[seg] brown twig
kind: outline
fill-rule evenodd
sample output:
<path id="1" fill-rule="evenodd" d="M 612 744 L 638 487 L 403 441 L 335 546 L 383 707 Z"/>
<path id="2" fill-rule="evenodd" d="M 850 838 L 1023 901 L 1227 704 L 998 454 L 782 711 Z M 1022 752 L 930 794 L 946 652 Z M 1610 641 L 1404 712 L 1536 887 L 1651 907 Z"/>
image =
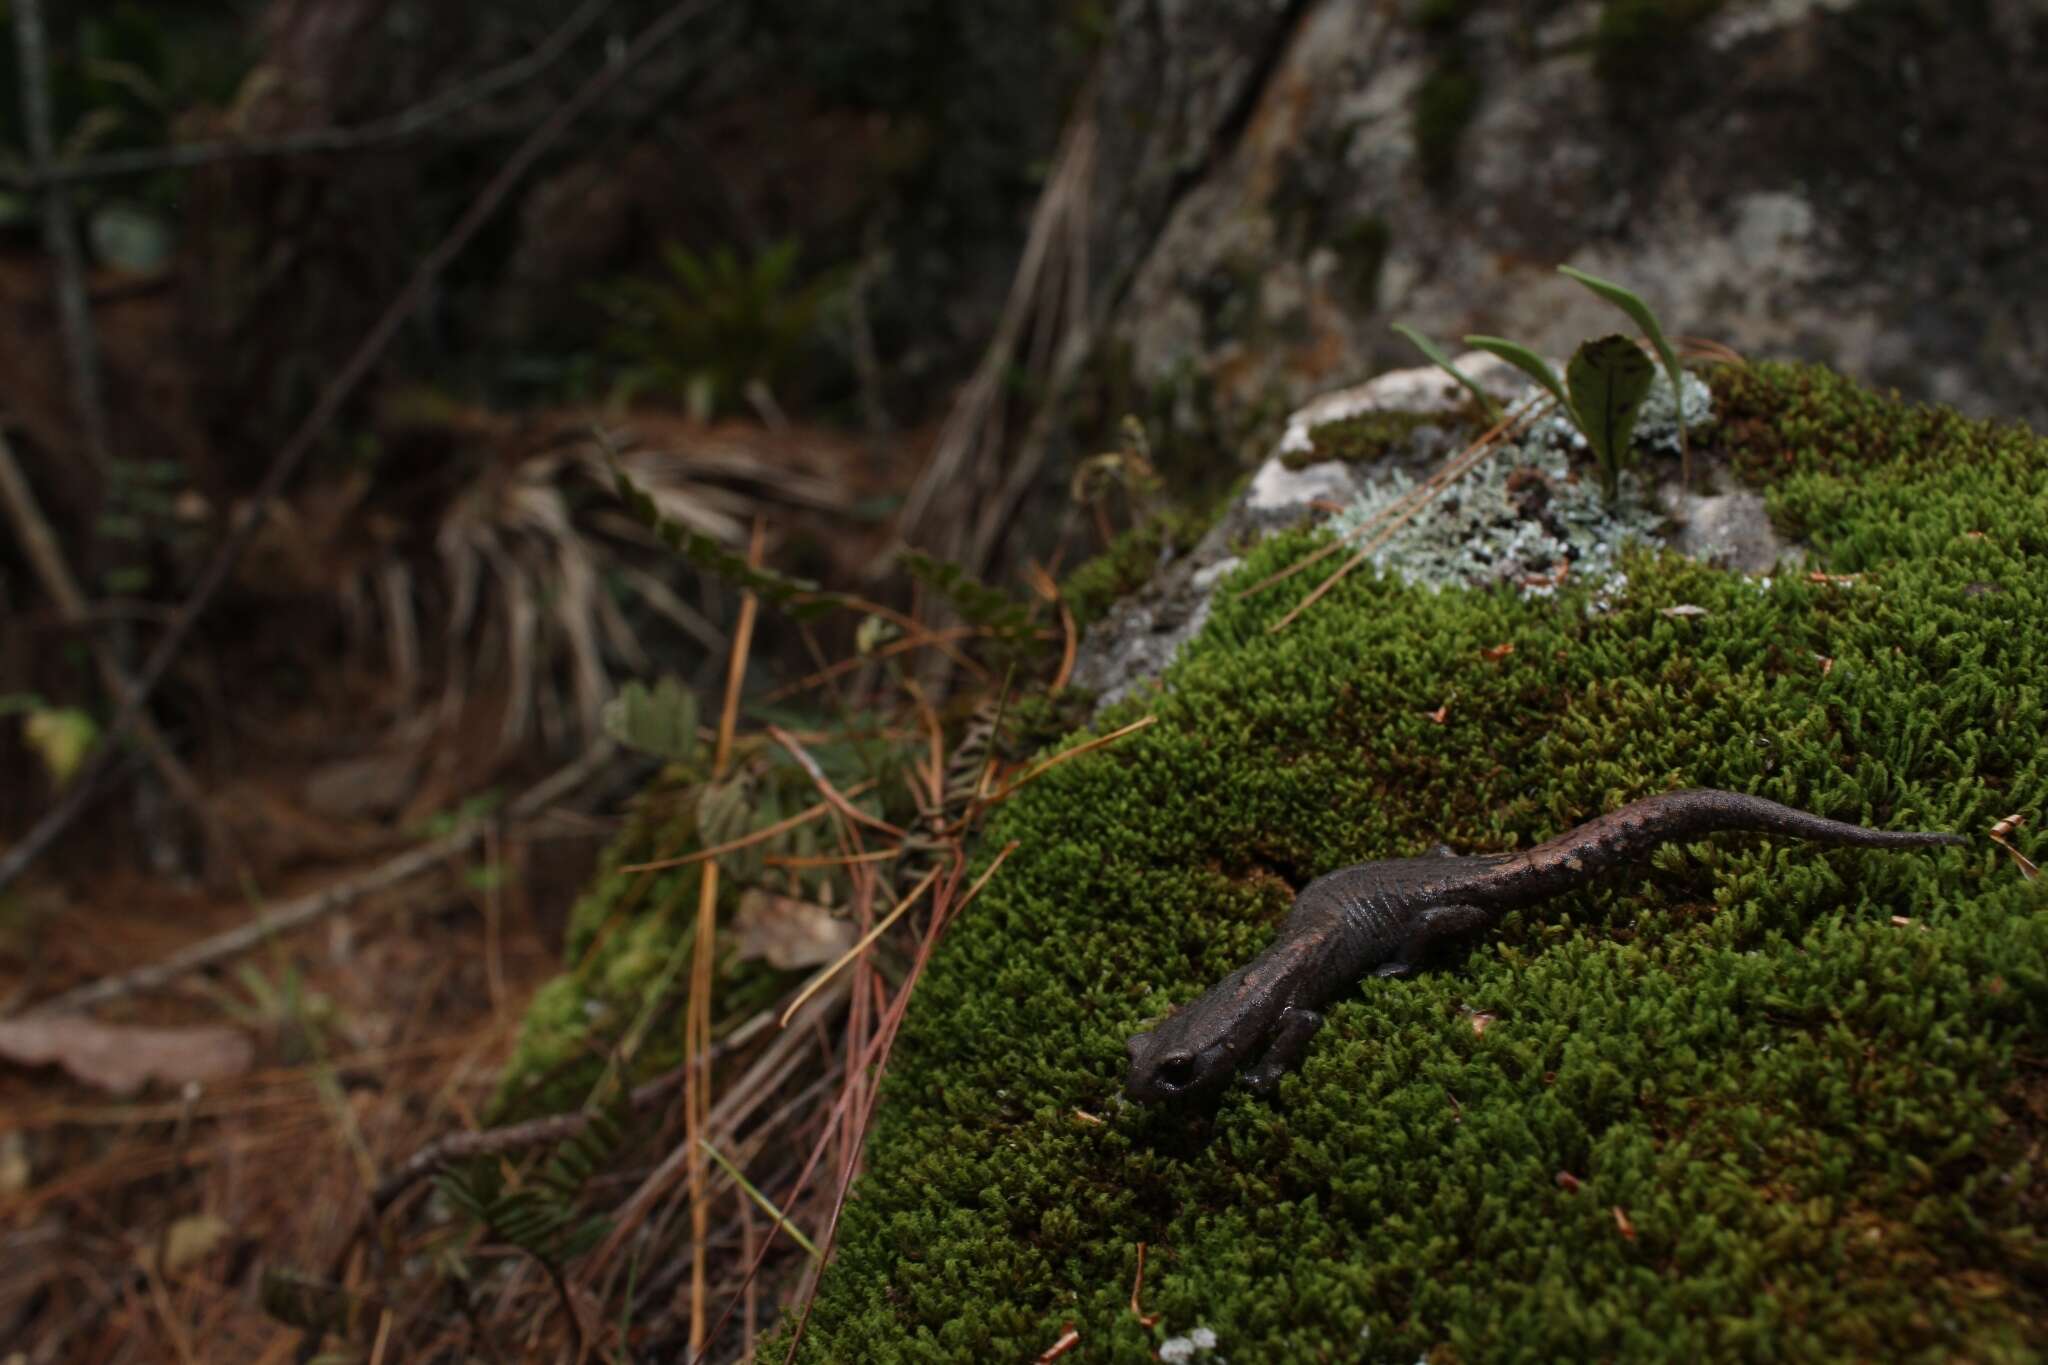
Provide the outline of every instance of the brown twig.
<path id="1" fill-rule="evenodd" d="M 587 1129 L 593 1117 L 587 1110 L 483 1130 L 449 1135 L 427 1143 L 375 1186 L 370 1205 L 373 1216 L 381 1216 L 409 1189 L 453 1162 L 489 1155 L 504 1155 L 576 1137 Z M 681 1087 L 687 1066 L 681 1065 L 638 1086 L 630 1094 L 627 1105 L 636 1112 L 654 1108 Z M 773 1023 L 774 1011 L 765 1009 L 713 1046 L 710 1060 L 716 1062 L 749 1042 Z"/>
<path id="2" fill-rule="evenodd" d="M 125 996 L 155 990 L 184 975 L 244 953 L 279 935 L 305 927 L 374 893 L 402 883 L 463 853 L 482 838 L 488 823 L 473 819 L 446 836 L 402 853 L 365 873 L 288 902 L 242 926 L 193 944 L 163 961 L 83 985 L 33 1007 L 35 1013 L 77 1012 Z M 509 819 L 530 819 L 583 784 L 612 758 L 616 749 L 607 739 L 521 796 L 506 811 Z"/>
<path id="3" fill-rule="evenodd" d="M 687 1154 L 679 1144 L 620 1206 L 607 1238 L 579 1270 L 579 1281 L 586 1285 L 602 1277 L 621 1249 L 686 1172 Z M 751 1092 L 763 1089 L 759 1082 L 778 1073 L 778 1069 L 796 1061 L 807 1040 L 802 1029 L 778 1032 L 743 1076 L 723 1093 L 705 1125 L 708 1133 L 714 1135 L 742 1121 L 761 1098 Z M 808 1022 L 823 1021 L 845 1001 L 844 992 L 834 990 L 810 1002 Z M 772 1228 L 763 1243 L 774 1236 Z"/>
<path id="4" fill-rule="evenodd" d="M 907 831 L 857 809 L 830 781 L 817 762 L 790 733 L 771 723 L 767 728 L 769 735 L 797 760 L 820 793 L 833 808 L 848 819 L 899 840 L 907 837 Z"/>
<path id="5" fill-rule="evenodd" d="M 0 424 L 0 502 L 4 502 L 25 553 L 63 622 L 82 625 L 91 611 L 70 572 L 59 545 L 23 475 Z M 226 871 L 230 847 L 218 823 L 210 816 L 203 792 L 152 721 L 145 715 L 136 722 L 135 737 L 169 790 L 185 806 L 205 838 L 210 869 Z M 110 647 L 99 635 L 88 632 L 85 639 L 107 691 L 120 703 L 133 692 L 133 683 L 121 668 Z"/>
<path id="6" fill-rule="evenodd" d="M 885 931 L 913 906 L 940 875 L 941 868 L 935 867 L 922 878 L 908 894 L 838 958 L 823 968 L 802 987 L 781 1018 L 781 1026 L 786 1028 L 800 1006 L 830 981 L 850 962 L 856 959 Z"/>
<path id="7" fill-rule="evenodd" d="M 1000 864 L 1000 859 L 979 878 L 967 897 L 956 905 L 949 905 L 950 896 L 940 896 L 903 982 L 863 1055 L 872 1056 L 873 1075 L 867 1076 L 865 1063 L 856 1074 L 866 1077 L 865 1089 L 849 1084 L 841 1102 L 859 1094 L 858 1121 L 853 1123 L 853 1140 L 843 1160 L 836 1193 L 823 1235 L 817 1239 L 822 1259 L 830 1255 L 854 1173 L 860 1141 L 870 1122 L 894 1040 L 910 999 L 943 929 Z M 814 1277 L 785 1359 L 785 1365 L 792 1365 L 815 1301 L 818 1278 Z M 956 848 L 947 890 L 957 885 L 966 864 Z"/>
<path id="8" fill-rule="evenodd" d="M 85 283 L 85 269 L 69 192 L 52 184 L 41 195 L 43 241 L 56 266 L 54 285 L 60 334 L 89 460 L 104 484 L 111 462 L 97 345 Z M 12 5 L 22 96 L 25 135 L 33 169 L 45 172 L 53 158 L 51 103 L 41 0 L 14 0 Z"/>
<path id="9" fill-rule="evenodd" d="M 774 838 L 825 814 L 832 808 L 829 802 L 821 802 L 802 811 L 724 843 L 683 855 L 621 866 L 619 872 L 644 872 L 670 869 L 716 858 Z"/>
<path id="10" fill-rule="evenodd" d="M 0 185 L 18 191 L 190 169 L 224 162 L 355 150 L 418 137 L 446 119 L 545 72 L 563 56 L 574 41 L 608 8 L 612 0 L 588 0 L 530 53 L 469 82 L 394 114 L 355 127 L 316 129 L 264 141 L 215 140 L 37 164 L 24 171 L 0 170 Z"/>
<path id="11" fill-rule="evenodd" d="M 83 789 L 97 782 L 193 628 L 251 542 L 273 503 L 366 379 L 402 325 L 429 294 L 435 281 L 474 239 L 541 155 L 578 119 L 709 4 L 709 0 L 683 0 L 643 29 L 615 60 L 596 73 L 516 148 L 450 231 L 422 261 L 361 343 L 329 382 L 305 420 L 274 457 L 244 513 L 228 533 L 138 674 L 134 691 L 114 717 L 76 783 Z M 81 802 L 61 806 L 36 824 L 0 858 L 0 889 L 8 885 L 58 836 L 83 806 Z"/>
<path id="12" fill-rule="evenodd" d="M 706 863 L 700 878 L 697 924 L 693 947 L 692 980 L 685 1013 L 684 1056 L 693 1063 L 686 1069 L 684 1119 L 693 1260 L 691 1283 L 690 1348 L 694 1352 L 702 1345 L 705 1320 L 705 1280 L 708 1210 L 704 1151 L 712 1077 L 710 1058 L 711 1010 L 714 981 L 716 914 L 720 864 L 714 860 Z M 758 607 L 758 596 L 751 591 L 743 592 L 733 640 L 711 774 L 713 782 L 723 779 L 730 761 L 737 726 L 738 710 Z M 757 516 L 753 525 L 747 564 L 759 569 L 765 550 L 765 525 Z"/>
<path id="13" fill-rule="evenodd" d="M 1141 1305 L 1141 1295 L 1143 1287 L 1147 1244 L 1141 1240 L 1137 1243 L 1136 1260 L 1136 1270 L 1130 1302 L 1130 1309 L 1141 1325 L 1148 1329 L 1154 1326 L 1160 1319 L 1160 1314 L 1144 1314 Z"/>

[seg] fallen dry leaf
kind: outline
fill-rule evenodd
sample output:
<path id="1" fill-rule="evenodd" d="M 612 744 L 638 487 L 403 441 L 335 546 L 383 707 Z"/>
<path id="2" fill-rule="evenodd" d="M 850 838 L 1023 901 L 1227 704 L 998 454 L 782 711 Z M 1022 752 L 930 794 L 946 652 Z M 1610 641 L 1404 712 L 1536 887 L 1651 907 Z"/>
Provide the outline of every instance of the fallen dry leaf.
<path id="1" fill-rule="evenodd" d="M 152 1079 L 172 1085 L 220 1080 L 246 1072 L 254 1062 L 254 1048 L 248 1037 L 236 1028 L 214 1025 L 175 1027 L 107 1025 L 81 1015 L 32 1015 L 0 1022 L 0 1058 L 25 1066 L 58 1065 L 76 1078 L 118 1095 L 131 1093 Z"/>
<path id="2" fill-rule="evenodd" d="M 23 1193 L 30 1185 L 33 1173 L 24 1136 L 18 1132 L 0 1133 L 0 1197 L 11 1197 Z"/>
<path id="3" fill-rule="evenodd" d="M 836 960 L 852 946 L 857 934 L 852 922 L 837 917 L 825 906 L 757 889 L 743 893 L 733 926 L 740 959 L 762 958 L 776 968 L 786 970 L 819 966 Z"/>
<path id="4" fill-rule="evenodd" d="M 1496 1016 L 1484 1012 L 1472 1014 L 1470 1022 L 1475 1035 L 1483 1036 L 1487 1029 L 1495 1020 Z"/>
<path id="5" fill-rule="evenodd" d="M 1613 1216 L 1619 1231 L 1626 1239 L 1633 1240 L 1636 1235 L 1636 1231 L 1631 1220 L 1623 1209 L 1618 1205 L 1612 1207 Z"/>
<path id="6" fill-rule="evenodd" d="M 1581 1189 L 1583 1184 L 1580 1178 L 1568 1171 L 1560 1170 L 1555 1173 L 1555 1182 L 1561 1188 L 1570 1193 L 1575 1193 Z"/>
<path id="7" fill-rule="evenodd" d="M 158 1245 L 143 1245 L 136 1253 L 137 1264 L 146 1271 L 156 1271 L 174 1278 L 212 1254 L 233 1230 L 226 1220 L 212 1214 L 196 1214 L 177 1219 L 166 1229 L 161 1243 L 163 1259 L 162 1268 L 157 1267 Z"/>
<path id="8" fill-rule="evenodd" d="M 1824 678 L 1830 674 L 1835 663 L 1834 658 L 1815 654 L 1815 658 L 1819 661 L 1821 668 L 1821 674 Z"/>
<path id="9" fill-rule="evenodd" d="M 1433 723 L 1440 726 L 1446 723 L 1448 711 L 1448 702 L 1431 711 L 1423 714 Z"/>
<path id="10" fill-rule="evenodd" d="M 1488 661 L 1497 662 L 1511 655 L 1514 651 L 1515 647 L 1512 642 L 1504 642 L 1481 651 L 1482 657 Z"/>

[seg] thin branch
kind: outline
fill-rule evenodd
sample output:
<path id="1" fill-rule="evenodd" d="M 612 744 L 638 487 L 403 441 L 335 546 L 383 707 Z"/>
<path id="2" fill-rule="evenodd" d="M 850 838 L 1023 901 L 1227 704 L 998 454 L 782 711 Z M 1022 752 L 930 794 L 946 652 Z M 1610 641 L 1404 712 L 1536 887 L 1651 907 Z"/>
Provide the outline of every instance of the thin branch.
<path id="1" fill-rule="evenodd" d="M 110 464 L 110 446 L 106 424 L 98 352 L 85 285 L 84 264 L 69 194 L 61 187 L 51 186 L 42 195 L 43 242 L 56 267 L 54 287 L 60 334 L 89 460 L 104 483 Z M 46 173 L 54 153 L 45 35 L 40 0 L 12 0 L 26 137 L 32 165 L 37 174 Z"/>
<path id="2" fill-rule="evenodd" d="M 470 820 L 448 835 L 396 856 L 368 872 L 291 901 L 247 924 L 193 944 L 165 960 L 84 985 L 33 1007 L 31 1013 L 76 1012 L 133 994 L 155 990 L 184 975 L 247 952 L 278 935 L 305 927 L 370 895 L 403 883 L 469 850 L 491 825 L 486 820 Z M 613 757 L 616 747 L 607 739 L 521 796 L 506 812 L 509 819 L 529 819 L 582 785 Z"/>
<path id="3" fill-rule="evenodd" d="M 422 1147 L 377 1185 L 371 1199 L 372 1214 L 381 1216 L 404 1192 L 454 1162 L 484 1155 L 504 1155 L 568 1139 L 586 1131 L 593 1117 L 589 1111 L 577 1111 L 484 1130 L 458 1133 L 439 1138 Z M 689 1062 L 637 1086 L 630 1094 L 627 1106 L 637 1112 L 655 1108 L 681 1087 Z M 773 1009 L 762 1011 L 712 1047 L 709 1060 L 719 1061 L 763 1032 L 774 1019 Z"/>
<path id="4" fill-rule="evenodd" d="M 683 0 L 642 31 L 616 60 L 586 82 L 513 152 L 447 235 L 418 266 L 403 288 L 326 388 L 305 420 L 274 458 L 241 519 L 234 525 L 144 664 L 129 699 L 123 703 L 75 784 L 83 791 L 99 781 L 119 740 L 126 738 L 195 624 L 257 533 L 268 511 L 306 458 L 368 376 L 400 328 L 424 300 L 443 271 L 469 245 L 543 153 L 580 117 L 607 95 L 634 68 L 709 5 L 709 0 Z M 83 801 L 58 806 L 0 857 L 0 889 L 8 885 L 60 834 L 83 807 Z"/>
<path id="5" fill-rule="evenodd" d="M 0 186 L 21 191 L 194 168 L 223 162 L 353 150 L 416 138 L 443 122 L 541 74 L 554 65 L 610 5 L 612 0 L 588 0 L 529 54 L 403 111 L 353 127 L 315 129 L 262 141 L 223 139 L 50 162 L 41 161 L 27 170 L 0 170 Z"/>
<path id="6" fill-rule="evenodd" d="M 0 426 L 0 498 L 16 528 L 19 541 L 63 622 L 77 626 L 88 621 L 89 609 L 63 557 L 58 541 L 43 515 Z M 224 834 L 209 814 L 203 792 L 152 721 L 146 715 L 137 722 L 136 738 L 170 791 L 184 804 L 205 838 L 210 866 L 225 871 L 230 850 Z M 134 685 L 121 668 L 110 646 L 99 635 L 87 633 L 86 642 L 107 690 L 119 703 L 131 693 Z"/>

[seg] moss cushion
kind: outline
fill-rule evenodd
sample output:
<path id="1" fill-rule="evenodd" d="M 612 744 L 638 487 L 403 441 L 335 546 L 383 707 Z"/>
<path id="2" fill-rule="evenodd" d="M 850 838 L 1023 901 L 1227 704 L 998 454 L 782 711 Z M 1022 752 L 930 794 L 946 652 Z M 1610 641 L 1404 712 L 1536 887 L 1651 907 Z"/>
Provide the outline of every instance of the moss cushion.
<path id="1" fill-rule="evenodd" d="M 799 1353 L 807 1361 L 1032 1361 L 1072 1325 L 1085 1360 L 2034 1359 L 2047 1345 L 2048 897 L 1996 846 L 1883 853 L 1732 834 L 1662 851 L 1640 869 L 1525 911 L 1410 981 L 1365 981 L 1339 1002 L 1274 1101 L 1236 1087 L 1203 1103 L 1140 1107 L 1123 1099 L 1124 1038 L 1257 953 L 1305 881 L 1337 866 L 1449 844 L 1466 853 L 1524 847 L 1638 796 L 1689 785 L 1731 788 L 1877 827 L 1984 831 L 1999 817 L 2048 804 L 2048 441 L 1885 399 L 1809 367 L 1762 366 L 1717 377 L 1718 445 L 1767 488 L 1775 522 L 1809 541 L 1824 578 L 1745 579 L 1668 555 L 1632 555 L 1625 584 L 1573 583 L 1553 598 L 1411 588 L 1359 574 L 1279 634 L 1266 628 L 1320 580 L 1322 568 L 1243 601 L 1230 589 L 1161 694 L 1104 715 L 1102 729 L 1156 711 L 1154 727 L 1044 776 L 1002 811 L 985 845 L 1022 844 L 940 948 L 905 1021 L 861 1180 Z M 1263 544 L 1233 581 L 1249 585 L 1318 543 L 1302 533 Z M 1130 1304 L 1140 1242 L 1147 1253 L 1142 1322 Z"/>

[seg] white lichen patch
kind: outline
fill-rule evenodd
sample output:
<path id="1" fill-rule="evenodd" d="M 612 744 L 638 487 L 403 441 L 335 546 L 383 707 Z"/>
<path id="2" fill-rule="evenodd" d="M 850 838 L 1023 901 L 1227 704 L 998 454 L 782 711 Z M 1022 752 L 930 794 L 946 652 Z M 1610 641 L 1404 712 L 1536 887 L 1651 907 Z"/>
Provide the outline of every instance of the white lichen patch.
<path id="1" fill-rule="evenodd" d="M 1207 1356 L 1215 1349 L 1218 1339 L 1214 1330 L 1199 1325 L 1185 1336 L 1169 1338 L 1158 1347 L 1158 1359 L 1171 1365 L 1177 1365 Z M 1220 1358 L 1216 1358 L 1212 1365 L 1221 1365 Z"/>
<path id="2" fill-rule="evenodd" d="M 1516 443 L 1500 448 L 1389 533 L 1388 525 L 1407 507 L 1418 481 L 1396 468 L 1363 481 L 1363 492 L 1329 523 L 1333 531 L 1358 547 L 1377 543 L 1369 562 L 1411 584 L 1436 588 L 1505 585 L 1527 596 L 1549 596 L 1570 580 L 1600 585 L 1592 610 L 1604 610 L 1626 585 L 1616 566 L 1625 547 L 1657 542 L 1666 517 L 1646 494 L 1645 467 L 1678 454 L 1678 405 L 1669 382 L 1660 377 L 1642 406 L 1634 446 L 1643 466 L 1622 473 L 1618 500 L 1608 504 L 1584 439 L 1563 415 L 1553 411 L 1533 421 Z M 1686 374 L 1682 406 L 1687 427 L 1698 426 L 1711 415 L 1712 397 L 1705 383 Z M 1539 401 L 1525 396 L 1517 408 Z"/>

